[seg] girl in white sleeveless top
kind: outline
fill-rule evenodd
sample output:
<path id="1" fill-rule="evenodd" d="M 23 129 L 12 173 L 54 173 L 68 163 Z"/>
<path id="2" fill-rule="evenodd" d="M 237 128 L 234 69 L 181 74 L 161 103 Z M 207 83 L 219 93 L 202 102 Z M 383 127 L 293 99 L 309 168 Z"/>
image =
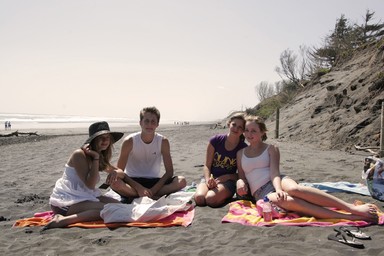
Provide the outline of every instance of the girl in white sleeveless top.
<path id="1" fill-rule="evenodd" d="M 89 137 L 85 142 L 81 148 L 75 150 L 71 155 L 65 166 L 63 176 L 57 180 L 49 201 L 55 216 L 43 229 L 56 228 L 64 227 L 77 222 L 101 220 L 100 213 L 106 203 L 120 203 L 116 200 L 102 195 L 100 191 L 96 186 L 100 179 L 100 172 L 105 170 L 108 174 L 106 184 L 111 185 L 119 179 L 124 177 L 124 172 L 120 169 L 118 169 L 110 164 L 112 153 L 112 144 L 120 139 L 124 133 L 110 131 L 109 126 L 107 122 L 98 122 L 93 124 L 89 128 Z"/>
<path id="2" fill-rule="evenodd" d="M 267 196 L 271 202 L 279 207 L 288 211 L 293 211 L 304 216 L 311 216 L 324 219 L 338 219 L 361 220 L 377 223 L 378 219 L 376 206 L 372 204 L 355 205 L 342 200 L 315 188 L 299 185 L 292 179 L 288 177 L 282 177 L 280 174 L 280 153 L 277 147 L 264 142 L 267 138 L 266 133 L 267 129 L 265 123 L 260 117 L 254 116 L 248 116 L 246 120 L 244 135 L 249 144 L 249 146 L 239 151 L 237 157 L 239 179 L 237 182 L 237 193 L 241 196 L 245 196 L 250 193 L 257 200 Z M 351 214 L 347 214 L 331 210 L 328 207 L 344 210 Z"/>

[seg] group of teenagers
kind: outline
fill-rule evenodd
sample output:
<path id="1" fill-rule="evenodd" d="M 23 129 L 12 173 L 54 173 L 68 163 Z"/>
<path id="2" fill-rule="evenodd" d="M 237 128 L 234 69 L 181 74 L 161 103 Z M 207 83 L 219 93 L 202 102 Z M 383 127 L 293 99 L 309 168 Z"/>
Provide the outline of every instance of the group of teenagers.
<path id="1" fill-rule="evenodd" d="M 44 229 L 64 227 L 77 222 L 101 220 L 100 213 L 106 203 L 130 203 L 134 198 L 146 196 L 153 199 L 181 190 L 188 184 L 184 176 L 175 176 L 174 172 L 169 140 L 157 132 L 160 120 L 160 111 L 155 107 L 145 107 L 140 112 L 140 122 L 141 131 L 126 136 L 123 140 L 116 166 L 111 163 L 113 144 L 123 137 L 123 133 L 111 131 L 107 122 L 92 123 L 89 128 L 89 137 L 81 148 L 74 150 L 67 162 L 62 177 L 57 180 L 49 201 L 54 216 Z M 280 153 L 277 146 L 266 143 L 267 129 L 264 120 L 257 116 L 235 114 L 227 121 L 228 133 L 215 135 L 209 140 L 203 172 L 204 177 L 197 186 L 194 199 L 197 206 L 220 207 L 235 196 L 251 198 L 256 201 L 266 196 L 279 211 L 293 211 L 301 215 L 324 219 L 337 219 L 364 220 L 370 222 L 378 222 L 377 207 L 372 204 L 359 204 L 349 203 L 318 189 L 300 185 L 291 178 L 280 173 Z M 108 173 L 104 183 L 121 196 L 120 201 L 102 194 L 98 186 L 102 170 Z M 162 162 L 166 171 L 160 171 Z M 335 208 L 346 212 L 331 210 Z"/>

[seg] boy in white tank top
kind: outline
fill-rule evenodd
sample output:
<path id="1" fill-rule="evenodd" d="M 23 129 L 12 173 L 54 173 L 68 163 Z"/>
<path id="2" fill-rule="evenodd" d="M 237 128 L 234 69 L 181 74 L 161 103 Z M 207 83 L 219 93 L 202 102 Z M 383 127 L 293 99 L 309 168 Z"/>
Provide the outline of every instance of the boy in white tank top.
<path id="1" fill-rule="evenodd" d="M 123 141 L 120 154 L 117 165 L 119 168 L 123 169 L 126 175 L 124 179 L 117 182 L 112 186 L 113 190 L 121 195 L 123 202 L 130 202 L 133 198 L 146 196 L 151 198 L 156 199 L 164 195 L 178 191 L 186 186 L 186 179 L 182 176 L 174 176 L 173 164 L 170 152 L 170 144 L 167 138 L 157 133 L 156 130 L 159 125 L 160 117 L 160 111 L 155 107 L 145 107 L 140 112 L 140 121 L 141 131 L 128 135 Z M 165 173 L 161 174 L 161 162 L 163 161 L 165 169 Z"/>

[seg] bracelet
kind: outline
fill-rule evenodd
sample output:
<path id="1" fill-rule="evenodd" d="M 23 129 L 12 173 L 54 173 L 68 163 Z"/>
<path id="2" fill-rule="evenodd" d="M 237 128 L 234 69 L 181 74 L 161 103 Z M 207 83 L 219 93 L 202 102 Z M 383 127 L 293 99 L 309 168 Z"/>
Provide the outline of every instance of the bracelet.
<path id="1" fill-rule="evenodd" d="M 99 158 L 95 159 L 97 158 L 94 158 L 93 161 L 95 160 L 99 160 Z"/>

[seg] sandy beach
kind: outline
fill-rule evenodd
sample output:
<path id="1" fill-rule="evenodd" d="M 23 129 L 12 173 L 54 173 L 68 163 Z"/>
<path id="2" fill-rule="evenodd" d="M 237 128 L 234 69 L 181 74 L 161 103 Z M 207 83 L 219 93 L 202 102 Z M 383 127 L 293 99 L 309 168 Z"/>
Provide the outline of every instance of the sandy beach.
<path id="1" fill-rule="evenodd" d="M 87 138 L 87 129 L 38 131 L 43 136 L 20 139 L 14 138 L 0 138 L 0 198 L 1 202 L 0 209 L 1 222 L 0 247 L 1 255 L 159 255 L 384 255 L 383 248 L 384 233 L 381 226 L 375 225 L 362 228 L 364 232 L 371 236 L 372 240 L 364 241 L 366 249 L 356 249 L 327 239 L 328 235 L 334 232 L 332 227 L 289 227 L 285 226 L 265 227 L 253 227 L 230 223 L 222 223 L 221 220 L 228 211 L 228 205 L 219 208 L 197 207 L 192 225 L 185 227 L 149 228 L 125 227 L 112 230 L 106 228 L 92 229 L 73 228 L 53 229 L 40 233 L 40 227 L 16 228 L 12 226 L 17 219 L 32 217 L 35 212 L 49 211 L 48 200 L 55 182 L 62 174 L 64 165 L 71 152 Z M 281 161 L 283 172 L 300 182 L 348 181 L 354 183 L 362 182 L 360 173 L 363 165 L 363 159 L 368 153 L 358 151 L 350 153 L 320 149 L 316 145 L 304 144 L 284 139 L 272 139 L 274 132 L 270 130 L 268 141 L 279 145 L 282 156 Z M 216 133 L 226 133 L 226 129 L 210 129 L 209 125 L 160 126 L 157 131 L 170 139 L 175 174 L 185 176 L 188 183 L 199 182 L 205 157 L 205 151 L 209 138 Z M 360 200 L 375 203 L 382 209 L 384 203 L 367 196 L 337 192 L 337 196 L 348 201 Z M 115 144 L 113 160 L 117 161 L 121 141 Z M 120 129 L 126 135 L 137 130 L 135 127 Z"/>

